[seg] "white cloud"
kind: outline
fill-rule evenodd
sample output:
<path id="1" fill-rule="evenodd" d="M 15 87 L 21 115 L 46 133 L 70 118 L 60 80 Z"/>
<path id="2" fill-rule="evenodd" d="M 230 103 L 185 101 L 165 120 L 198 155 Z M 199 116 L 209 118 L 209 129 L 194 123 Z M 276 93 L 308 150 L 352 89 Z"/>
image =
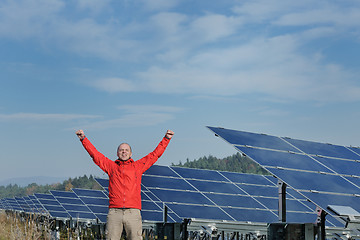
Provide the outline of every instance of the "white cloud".
<path id="1" fill-rule="evenodd" d="M 163 36 L 171 37 L 175 35 L 175 36 L 184 30 L 182 25 L 187 23 L 186 22 L 190 19 L 187 18 L 189 17 L 184 14 L 182 14 L 174 12 L 161 12 L 150 17 L 151 24 L 152 24 L 154 29 L 157 29 L 159 33 Z"/>
<path id="2" fill-rule="evenodd" d="M 237 29 L 242 23 L 240 19 L 229 16 L 222 15 L 218 14 L 208 14 L 195 19 L 190 25 L 190 31 L 189 33 L 195 41 L 201 40 L 201 42 L 212 42 L 231 35 L 235 33 Z"/>
<path id="3" fill-rule="evenodd" d="M 117 79 L 117 78 L 99 81 L 97 87 L 108 92 L 118 92 L 127 91 L 165 93 L 169 92 L 183 94 L 231 96 L 253 93 L 259 93 L 277 99 L 321 101 L 360 101 L 359 86 L 354 80 L 357 76 L 337 64 L 323 63 L 324 56 L 317 52 L 312 55 L 302 55 L 299 51 L 303 43 L 303 39 L 309 38 L 309 33 L 301 35 L 287 35 L 268 38 L 256 38 L 249 42 L 232 47 L 214 48 L 195 53 L 179 62 L 163 64 L 154 64 L 145 71 L 135 74 L 132 80 Z"/>
<path id="4" fill-rule="evenodd" d="M 312 9 L 308 9 L 298 12 L 284 13 L 278 20 L 274 21 L 275 24 L 287 26 L 295 26 L 318 25 L 328 25 L 330 24 L 334 26 L 345 27 L 358 27 L 360 20 L 360 8 L 358 7 L 345 8 L 339 9 L 339 6 L 334 5 L 326 6 L 322 6 L 318 8 Z"/>
<path id="5" fill-rule="evenodd" d="M 340 101 L 360 100 L 358 84 L 353 81 L 355 75 L 348 72 L 339 65 L 331 64 L 323 64 L 316 53 L 314 56 L 303 56 L 297 52 L 301 45 L 301 38 L 289 35 L 267 39 L 257 39 L 244 45 L 231 48 L 214 49 L 195 54 L 185 63 L 165 67 L 153 66 L 146 71 L 139 74 L 139 78 L 154 92 L 164 92 L 170 89 L 174 92 L 182 93 L 226 95 L 233 95 L 251 93 L 260 93 L 279 98 L 286 98 L 290 100 Z"/>
<path id="6" fill-rule="evenodd" d="M 5 0 L 0 3 L 0 36 L 14 38 L 16 39 L 29 38 L 27 37 L 36 38 L 39 36 L 44 36 L 46 32 L 46 25 L 49 24 L 51 25 L 54 19 L 54 15 L 63 8 L 64 4 L 61 0 L 35 0 L 17 1 Z"/>
<path id="7" fill-rule="evenodd" d="M 232 8 L 232 14 L 221 14 L 217 12 L 204 11 L 194 14 L 173 7 L 180 5 L 180 1 L 159 0 L 155 1 L 140 0 L 152 15 L 137 9 L 130 9 L 137 14 L 142 13 L 141 17 L 128 20 L 117 15 L 122 11 L 116 8 L 108 18 L 97 18 L 84 14 L 72 18 L 63 14 L 67 6 L 64 1 L 56 0 L 40 1 L 30 0 L 17 2 L 9 1 L 2 2 L 0 10 L 0 35 L 22 39 L 33 38 L 43 42 L 47 47 L 52 44 L 58 47 L 82 56 L 94 56 L 109 60 L 133 62 L 140 65 L 141 72 L 127 73 L 125 78 L 115 71 L 113 77 L 95 80 L 91 85 L 101 90 L 109 92 L 131 92 L 182 93 L 221 95 L 234 95 L 246 93 L 260 93 L 276 97 L 293 99 L 328 100 L 334 99 L 344 101 L 358 98 L 358 84 L 354 80 L 357 73 L 349 71 L 336 62 L 327 62 L 326 56 L 318 48 L 311 53 L 303 53 L 302 49 L 321 37 L 359 35 L 357 28 L 360 21 L 360 5 L 354 1 L 342 6 L 338 2 L 319 1 L 315 3 L 310 0 L 286 2 L 278 0 L 264 0 L 242 1 Z M 87 1 L 81 0 L 77 6 L 82 10 L 93 9 L 100 3 L 102 11 L 112 4 L 111 2 Z M 291 33 L 281 29 L 285 26 L 291 28 L 301 26 L 298 30 L 291 29 Z M 127 2 L 131 7 L 139 3 Z"/>
<path id="8" fill-rule="evenodd" d="M 105 78 L 96 81 L 92 83 L 93 86 L 101 90 L 103 90 L 109 92 L 129 92 L 138 91 L 143 88 L 139 85 L 129 80 L 120 78 Z"/>
<path id="9" fill-rule="evenodd" d="M 310 3 L 304 3 L 307 1 L 296 1 L 286 2 L 279 0 L 253 0 L 251 1 L 242 1 L 236 5 L 232 8 L 233 12 L 243 17 L 244 21 L 248 22 L 259 23 L 271 20 L 275 18 L 280 15 L 281 16 L 283 12 L 287 12 L 293 9 L 298 9 L 301 7 Z"/>
<path id="10" fill-rule="evenodd" d="M 99 118 L 99 116 L 95 115 L 72 114 L 51 114 L 31 113 L 15 113 L 13 114 L 0 114 L 0 120 L 4 121 L 23 120 L 41 121 L 43 120 L 64 121 L 74 120 L 79 119 L 90 119 Z"/>
<path id="11" fill-rule="evenodd" d="M 177 0 L 141 0 L 141 4 L 142 3 L 144 8 L 149 11 L 162 11 L 170 9 L 178 5 L 179 1 Z"/>
<path id="12" fill-rule="evenodd" d="M 76 0 L 76 2 L 79 8 L 83 10 L 88 10 L 95 14 L 99 13 L 104 10 L 107 6 L 109 6 L 111 0 Z"/>
<path id="13" fill-rule="evenodd" d="M 122 110 L 121 117 L 107 120 L 103 121 L 98 121 L 88 124 L 82 128 L 89 129 L 97 129 L 120 128 L 133 127 L 154 126 L 166 122 L 175 118 L 175 113 L 182 111 L 182 109 L 177 107 L 160 105 L 123 105 L 118 107 L 119 110 Z"/>
<path id="14" fill-rule="evenodd" d="M 122 110 L 126 110 L 126 111 L 135 113 L 152 112 L 172 113 L 178 112 L 184 110 L 181 108 L 172 106 L 156 105 L 123 105 L 118 107 L 118 109 Z"/>

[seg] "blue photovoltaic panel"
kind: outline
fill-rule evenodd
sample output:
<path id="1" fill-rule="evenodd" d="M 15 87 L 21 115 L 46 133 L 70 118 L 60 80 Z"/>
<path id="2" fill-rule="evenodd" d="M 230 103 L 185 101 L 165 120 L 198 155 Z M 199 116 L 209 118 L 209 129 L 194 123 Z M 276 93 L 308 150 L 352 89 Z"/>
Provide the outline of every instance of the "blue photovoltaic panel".
<path id="1" fill-rule="evenodd" d="M 226 211 L 233 216 L 234 216 L 236 221 L 243 221 L 258 222 L 262 222 L 269 223 L 278 221 L 278 216 L 269 211 L 258 209 L 248 209 L 228 208 L 224 208 L 225 212 Z"/>
<path id="2" fill-rule="evenodd" d="M 178 191 L 174 190 L 154 189 L 150 190 L 163 202 L 180 203 L 192 204 L 213 205 L 213 203 L 203 195 L 201 193 L 197 192 Z"/>
<path id="3" fill-rule="evenodd" d="M 349 175 L 360 176 L 360 173 L 358 172 L 359 168 L 359 162 L 354 160 L 345 160 L 332 158 L 324 157 L 318 157 L 314 156 L 313 158 L 318 161 L 318 162 L 327 166 L 330 170 L 332 172 L 344 175 Z"/>
<path id="4" fill-rule="evenodd" d="M 13 198 L 6 198 L 4 199 L 7 204 L 7 205 L 9 208 L 10 209 L 16 211 L 23 211 L 23 210 L 16 200 Z"/>
<path id="5" fill-rule="evenodd" d="M 245 192 L 252 196 L 256 196 L 269 197 L 278 198 L 278 188 L 275 186 L 256 186 L 244 184 L 237 184 L 238 187 L 242 189 Z"/>
<path id="6" fill-rule="evenodd" d="M 161 211 L 161 213 L 163 209 L 162 207 L 162 203 L 160 202 L 156 203 L 152 201 L 147 200 L 143 200 L 142 202 L 142 206 L 143 210 L 145 209 L 151 211 Z"/>
<path id="7" fill-rule="evenodd" d="M 26 202 L 23 197 L 17 197 L 13 198 L 15 199 L 22 209 L 22 211 L 27 212 L 25 213 L 30 213 L 30 207 Z"/>
<path id="8" fill-rule="evenodd" d="M 276 179 L 270 176 L 227 172 L 163 166 L 154 165 L 144 174 L 142 184 L 142 210 L 143 220 L 154 221 L 162 221 L 164 204 L 168 207 L 170 222 L 175 221 L 180 221 L 184 218 L 199 218 L 203 219 L 249 221 L 271 222 L 278 220 L 278 189 Z M 311 223 L 316 221 L 315 205 L 308 202 L 305 197 L 290 189 L 287 194 L 289 216 L 291 220 L 312 219 Z M 102 187 L 108 187 L 108 181 L 100 180 Z M 239 214 L 243 211 L 242 217 L 232 214 Z"/>
<path id="9" fill-rule="evenodd" d="M 69 219 L 70 217 L 69 213 L 65 210 L 61 204 L 57 201 L 53 195 L 49 194 L 43 194 L 35 193 L 34 195 L 43 207 L 43 208 L 47 210 L 51 217 L 56 218 L 60 218 Z"/>
<path id="10" fill-rule="evenodd" d="M 145 175 L 142 178 L 142 182 L 146 182 L 146 187 L 168 188 L 169 188 L 170 185 L 172 188 L 173 189 L 177 189 L 193 191 L 195 190 L 194 188 L 182 179 L 168 178 L 167 177 L 165 182 L 164 179 L 164 177 L 153 176 L 149 176 Z"/>
<path id="11" fill-rule="evenodd" d="M 142 217 L 144 221 L 163 222 L 164 205 L 168 210 L 168 222 L 181 222 L 185 218 L 195 218 L 199 219 L 256 222 L 267 223 L 277 221 L 278 217 L 278 188 L 276 178 L 270 176 L 195 169 L 154 165 L 143 175 L 141 196 L 142 200 Z M 45 209 L 52 217 L 61 218 L 98 219 L 105 224 L 108 210 L 108 196 L 106 191 L 79 189 L 72 189 L 72 192 L 56 191 L 51 191 L 51 194 L 39 194 L 19 200 L 23 206 L 26 202 L 30 208 Z M 287 188 L 287 199 L 288 219 L 295 222 L 300 221 L 315 222 L 317 217 L 315 210 L 315 206 L 307 201 L 307 197 L 298 193 L 290 188 Z M 106 190 L 108 189 L 108 179 L 95 179 Z M 335 226 L 330 221 L 328 225 Z M 16 204 L 20 208 L 19 204 L 13 199 Z"/>
<path id="12" fill-rule="evenodd" d="M 285 142 L 280 138 L 273 136 L 266 135 L 240 131 L 233 130 L 229 131 L 228 129 L 208 127 L 211 130 L 223 138 L 231 144 L 236 145 L 241 145 L 252 146 L 262 148 L 274 149 L 278 150 L 298 152 L 298 150 Z M 241 135 L 241 138 L 238 136 Z"/>
<path id="13" fill-rule="evenodd" d="M 108 212 L 108 206 L 92 205 L 87 205 L 95 215 L 100 214 L 107 214 Z"/>
<path id="14" fill-rule="evenodd" d="M 310 155 L 318 155 L 337 158 L 351 159 L 356 160 L 360 160 L 360 155 L 357 154 L 353 152 L 347 148 L 343 146 L 328 144 L 315 142 L 286 138 L 286 141 L 290 144 L 291 144 L 303 152 Z"/>
<path id="15" fill-rule="evenodd" d="M 209 219 L 220 219 L 230 221 L 234 221 L 234 218 L 233 218 L 219 208 L 214 206 L 200 206 L 202 205 L 195 206 L 184 204 L 180 204 L 170 203 L 166 205 L 175 212 L 181 219 L 188 218 Z"/>
<path id="16" fill-rule="evenodd" d="M 215 203 L 219 206 L 230 206 L 235 207 L 250 208 L 265 209 L 265 207 L 258 202 L 253 198 L 249 196 L 239 195 L 224 195 L 218 194 L 206 193 L 205 195 Z"/>
<path id="17" fill-rule="evenodd" d="M 37 209 L 38 213 L 45 214 L 47 213 L 46 209 L 44 208 L 34 195 L 29 195 L 29 197 L 34 204 Z"/>
<path id="18" fill-rule="evenodd" d="M 352 183 L 357 184 L 355 185 L 360 186 L 360 178 L 358 176 L 354 177 L 345 176 L 344 179 L 345 179 L 351 182 Z"/>
<path id="19" fill-rule="evenodd" d="M 310 201 L 326 211 L 328 205 L 342 205 L 349 206 L 360 212 L 360 152 L 359 148 L 341 146 L 294 139 L 270 136 L 262 134 L 250 133 L 228 129 L 208 127 L 213 132 L 231 144 L 238 150 L 252 159 L 273 174 Z M 308 208 L 309 206 L 303 199 L 299 202 Z M 328 215 L 327 218 L 334 222 L 332 215 Z M 269 143 L 270 139 L 274 140 L 274 144 Z M 283 143 L 279 145 L 279 140 Z M 333 224 L 338 225 L 338 222 Z"/>
<path id="20" fill-rule="evenodd" d="M 141 195 L 141 199 L 143 200 L 156 201 L 160 201 L 160 199 L 151 192 L 150 191 L 145 189 L 146 190 L 142 190 Z"/>
<path id="21" fill-rule="evenodd" d="M 0 199 L 1 203 L 2 209 L 11 210 L 10 206 L 8 204 L 5 199 Z"/>
<path id="22" fill-rule="evenodd" d="M 109 203 L 109 200 L 104 198 L 88 197 L 79 196 L 79 198 L 85 203 L 83 204 L 90 205 L 95 205 L 104 206 L 108 207 Z"/>
<path id="23" fill-rule="evenodd" d="M 108 179 L 96 178 L 95 179 L 99 184 L 99 185 L 105 189 L 108 189 L 109 184 L 109 180 Z"/>
<path id="24" fill-rule="evenodd" d="M 163 221 L 163 215 L 162 211 L 152 211 L 142 210 L 141 214 L 142 216 L 142 220 L 148 221 L 161 222 Z"/>
<path id="25" fill-rule="evenodd" d="M 198 169 L 184 168 L 179 168 L 173 167 L 172 169 L 176 171 L 182 178 L 193 179 L 205 180 L 218 181 L 226 181 L 226 179 L 216 171 L 204 170 L 199 171 Z"/>
<path id="26" fill-rule="evenodd" d="M 103 198 L 107 199 L 109 197 L 102 191 L 98 190 L 94 190 L 82 189 L 75 188 L 71 190 L 78 196 L 81 197 L 90 197 L 99 198 Z"/>
<path id="27" fill-rule="evenodd" d="M 273 182 L 265 176 L 261 175 L 253 174 L 237 173 L 233 172 L 220 172 L 222 176 L 223 176 L 230 182 L 237 183 L 241 183 L 248 184 L 253 185 L 251 184 L 266 186 L 272 186 L 276 185 L 276 182 Z"/>
<path id="28" fill-rule="evenodd" d="M 244 153 L 251 158 L 252 156 L 256 156 L 257 160 L 260 162 L 262 166 L 267 167 L 284 167 L 294 169 L 305 170 L 310 171 L 331 172 L 329 169 L 317 162 L 311 157 L 307 155 L 303 154 L 296 154 L 287 152 L 283 152 L 252 148 L 236 146 L 237 149 Z M 288 160 L 291 159 L 291 161 Z"/>
<path id="29" fill-rule="evenodd" d="M 188 180 L 188 182 L 192 185 L 198 190 L 202 192 L 213 192 L 220 193 L 239 194 L 245 194 L 237 185 L 229 182 L 216 182 L 210 181 L 212 182 L 207 181 L 197 180 Z"/>
<path id="30" fill-rule="evenodd" d="M 72 218 L 83 219 L 96 220 L 96 217 L 92 212 L 81 200 L 74 192 L 58 191 L 50 190 L 51 193 L 62 206 L 70 215 Z"/>
<path id="31" fill-rule="evenodd" d="M 25 201 L 28 205 L 30 209 L 29 208 L 29 213 L 40 213 L 40 212 L 35 204 L 31 199 L 30 196 L 27 196 L 23 197 Z"/>
<path id="32" fill-rule="evenodd" d="M 263 176 L 251 174 L 230 173 L 228 172 L 181 168 L 171 167 L 173 171 L 177 172 L 182 177 L 205 196 L 218 207 L 223 211 L 226 209 L 233 209 L 241 211 L 241 209 L 250 208 L 257 211 L 262 208 L 266 213 L 265 215 L 268 215 L 276 218 L 277 216 L 278 189 L 275 183 Z M 291 211 L 301 212 L 303 211 L 303 214 L 311 215 L 316 220 L 316 215 L 314 212 L 314 206 L 311 208 L 303 204 L 306 200 L 301 201 L 292 199 L 294 204 L 291 204 Z M 224 184 L 231 184 L 237 188 L 232 194 L 227 189 L 223 189 Z M 210 179 L 215 175 L 215 179 L 224 181 L 203 180 L 206 179 Z M 217 219 L 218 215 L 210 216 L 207 214 L 210 219 Z M 262 194 L 258 194 L 258 190 L 260 187 L 264 190 Z M 266 222 L 266 218 L 265 218 L 260 222 Z M 180 216 L 184 215 L 181 213 L 176 213 Z M 230 218 L 236 219 L 235 215 Z M 261 195 L 268 195 L 266 197 L 262 197 Z M 269 206 L 273 207 L 270 210 Z M 274 192 L 270 193 L 272 189 Z M 186 174 L 182 174 L 183 171 Z M 227 215 L 232 215 L 228 213 Z"/>
<path id="33" fill-rule="evenodd" d="M 148 169 L 145 173 L 147 175 L 151 175 L 165 177 L 178 177 L 178 174 L 177 174 L 169 167 L 160 166 L 156 165 L 154 165 Z"/>
<path id="34" fill-rule="evenodd" d="M 360 149 L 358 146 L 357 148 L 353 147 L 349 147 L 349 151 L 350 150 L 356 153 L 356 154 L 360 155 Z"/>
<path id="35" fill-rule="evenodd" d="M 298 190 L 308 190 L 326 192 L 349 194 L 359 194 L 360 192 L 359 188 L 343 178 L 343 177 L 336 175 L 330 175 L 318 173 L 310 172 L 303 172 L 292 170 L 286 170 L 273 168 L 268 170 L 281 179 L 286 179 L 290 186 Z"/>
<path id="36" fill-rule="evenodd" d="M 73 190 L 73 191 L 78 197 L 101 222 L 106 222 L 106 219 L 108 211 L 109 201 L 108 197 L 104 192 L 104 191 L 97 190 L 93 190 L 81 189 L 76 188 L 71 190 Z"/>

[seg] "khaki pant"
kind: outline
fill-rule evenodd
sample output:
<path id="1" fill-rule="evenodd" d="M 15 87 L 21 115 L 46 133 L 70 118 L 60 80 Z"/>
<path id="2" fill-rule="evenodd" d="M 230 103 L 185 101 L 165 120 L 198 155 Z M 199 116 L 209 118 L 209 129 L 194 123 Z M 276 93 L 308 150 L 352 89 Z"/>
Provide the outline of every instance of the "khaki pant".
<path id="1" fill-rule="evenodd" d="M 142 223 L 141 214 L 139 209 L 128 209 L 114 208 L 110 208 L 108 214 L 107 218 L 106 233 L 108 240 L 120 240 L 124 228 L 126 232 L 127 240 L 142 240 Z"/>

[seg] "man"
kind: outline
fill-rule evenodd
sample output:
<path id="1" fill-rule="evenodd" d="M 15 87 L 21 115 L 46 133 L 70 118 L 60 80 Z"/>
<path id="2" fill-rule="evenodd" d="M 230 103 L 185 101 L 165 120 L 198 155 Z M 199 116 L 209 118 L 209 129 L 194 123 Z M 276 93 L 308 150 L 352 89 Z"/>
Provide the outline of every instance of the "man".
<path id="1" fill-rule="evenodd" d="M 142 222 L 140 210 L 141 210 L 141 178 L 143 173 L 152 166 L 163 153 L 168 145 L 174 133 L 173 131 L 168 130 L 163 138 L 154 151 L 150 153 L 146 156 L 136 161 L 131 158 L 132 152 L 130 145 L 126 143 L 120 144 L 117 150 L 118 159 L 113 161 L 106 157 L 95 148 L 85 135 L 84 130 L 79 130 L 75 132 L 81 141 L 85 149 L 92 158 L 95 164 L 99 166 L 102 170 L 108 174 L 109 178 L 109 210 L 107 218 L 107 239 L 120 240 L 123 228 L 125 229 L 128 239 L 134 240 L 138 240 L 142 239 Z"/>

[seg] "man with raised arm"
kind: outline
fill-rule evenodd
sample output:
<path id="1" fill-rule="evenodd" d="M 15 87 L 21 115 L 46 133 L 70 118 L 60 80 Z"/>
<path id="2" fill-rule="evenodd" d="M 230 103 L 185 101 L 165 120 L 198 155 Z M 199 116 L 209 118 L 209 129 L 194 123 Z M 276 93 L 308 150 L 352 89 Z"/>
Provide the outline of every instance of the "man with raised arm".
<path id="1" fill-rule="evenodd" d="M 127 238 L 131 240 L 138 240 L 142 239 L 142 222 L 140 210 L 141 210 L 141 182 L 142 174 L 153 165 L 164 152 L 175 132 L 168 130 L 163 138 L 154 151 L 139 160 L 135 161 L 131 158 L 132 152 L 130 145 L 126 143 L 120 144 L 117 150 L 118 159 L 114 161 L 106 157 L 95 148 L 85 135 L 84 130 L 79 130 L 75 133 L 81 141 L 85 149 L 93 159 L 94 163 L 100 167 L 109 177 L 109 210 L 107 218 L 106 230 L 107 234 L 107 239 L 115 240 L 120 240 L 123 229 L 125 229 Z"/>

